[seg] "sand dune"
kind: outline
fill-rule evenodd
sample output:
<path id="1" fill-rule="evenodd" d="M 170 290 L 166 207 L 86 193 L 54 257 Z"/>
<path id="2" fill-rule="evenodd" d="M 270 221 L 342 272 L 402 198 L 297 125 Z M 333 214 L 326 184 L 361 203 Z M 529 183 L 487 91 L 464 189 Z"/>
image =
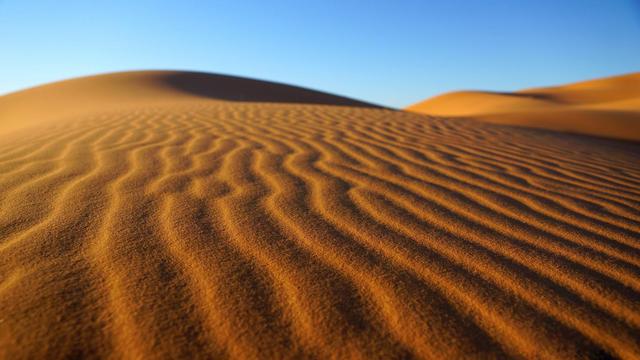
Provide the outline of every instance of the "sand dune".
<path id="1" fill-rule="evenodd" d="M 455 119 L 449 120 L 380 108 L 351 100 L 282 85 L 266 99 L 259 89 L 277 85 L 200 74 L 199 92 L 167 82 L 165 71 L 108 75 L 53 84 L 0 98 L 0 107 L 12 109 L 0 121 L 0 233 L 0 359 L 103 357 L 107 358 L 426 358 L 478 358 L 632 359 L 640 357 L 640 145 L 630 143 Z"/>
<path id="2" fill-rule="evenodd" d="M 626 75 L 582 82 L 563 86 L 531 89 L 510 93 L 505 93 L 474 91 L 463 91 L 444 94 L 410 106 L 408 110 L 437 116 L 470 118 L 489 122 L 569 132 L 636 141 L 640 141 L 640 73 Z"/>
<path id="3" fill-rule="evenodd" d="M 125 111 L 138 109 L 143 101 L 145 106 L 175 104 L 186 101 L 209 99 L 237 102 L 242 101 L 365 106 L 376 106 L 360 101 L 298 87 L 270 82 L 222 75 L 193 72 L 167 71 L 140 71 L 134 72 L 117 73 L 79 78 L 53 83 L 6 95 L 0 98 L 0 134 L 37 125 L 47 126 L 70 117 L 76 117 L 94 113 L 98 110 L 104 112 L 111 110 Z"/>

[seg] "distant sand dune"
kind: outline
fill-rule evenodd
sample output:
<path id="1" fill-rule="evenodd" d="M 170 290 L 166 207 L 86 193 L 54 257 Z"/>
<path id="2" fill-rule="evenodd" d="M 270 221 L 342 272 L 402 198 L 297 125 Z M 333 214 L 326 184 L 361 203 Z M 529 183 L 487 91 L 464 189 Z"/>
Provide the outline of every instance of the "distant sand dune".
<path id="1" fill-rule="evenodd" d="M 523 126 L 584 134 L 636 141 L 640 141 L 640 73 L 626 75 L 582 82 L 563 86 L 533 89 L 510 93 L 471 91 L 454 92 L 438 96 L 410 106 L 408 110 L 435 116 L 460 117 L 475 119 L 495 123 Z"/>
<path id="2" fill-rule="evenodd" d="M 10 117 L 1 119 L 0 165 L 0 359 L 99 357 L 124 358 L 471 358 L 635 359 L 640 355 L 640 145 L 623 142 L 455 119 L 448 120 L 381 108 L 321 93 L 310 105 L 296 100 L 311 93 L 281 85 L 282 98 L 239 101 L 150 86 L 167 74 L 152 72 L 112 75 L 73 82 L 55 84 L 0 98 L 5 105 L 18 98 L 24 105 L 55 96 L 59 99 L 30 110 L 12 104 L 15 115 L 41 110 L 38 120 L 15 125 Z M 107 89 L 112 80 L 115 91 L 102 94 L 83 93 L 86 101 L 70 114 L 64 108 L 87 89 Z M 125 107 L 117 97 L 122 88 L 145 89 L 127 96 Z"/>

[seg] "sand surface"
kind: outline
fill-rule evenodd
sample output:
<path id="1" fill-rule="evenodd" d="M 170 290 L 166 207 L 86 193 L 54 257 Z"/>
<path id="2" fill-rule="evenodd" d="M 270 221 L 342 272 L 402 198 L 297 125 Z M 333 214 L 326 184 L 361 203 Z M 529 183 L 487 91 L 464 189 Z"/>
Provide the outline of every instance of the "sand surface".
<path id="1" fill-rule="evenodd" d="M 406 110 L 437 116 L 467 118 L 496 123 L 545 129 L 635 141 L 640 141 L 640 72 L 626 75 L 588 81 L 556 87 L 529 89 L 511 93 L 472 91 L 459 91 L 438 96 L 410 106 Z"/>
<path id="2" fill-rule="evenodd" d="M 375 107 L 351 100 L 281 85 L 199 74 L 152 72 L 108 75 L 55 84 L 0 97 L 0 108 L 11 111 L 11 117 L 0 117 L 0 359 L 76 358 L 86 357 L 146 359 L 159 358 L 350 358 L 371 359 L 426 358 L 636 359 L 640 357 L 640 144 L 464 120 L 439 118 Z"/>

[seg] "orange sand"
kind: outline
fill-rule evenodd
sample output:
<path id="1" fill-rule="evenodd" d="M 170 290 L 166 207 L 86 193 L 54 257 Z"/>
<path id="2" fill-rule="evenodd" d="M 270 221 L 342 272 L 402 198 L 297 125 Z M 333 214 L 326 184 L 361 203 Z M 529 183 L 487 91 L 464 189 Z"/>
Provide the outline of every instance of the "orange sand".
<path id="1" fill-rule="evenodd" d="M 0 98 L 0 246 L 0 359 L 21 359 L 93 357 L 142 359 L 157 358 L 363 358 L 534 358 L 576 359 L 617 357 L 628 360 L 640 358 L 640 144 L 454 119 L 446 120 L 413 113 L 380 108 L 352 100 L 271 83 L 193 73 L 143 72 L 98 76 L 44 86 Z"/>
<path id="2" fill-rule="evenodd" d="M 438 96 L 408 107 L 408 110 L 435 116 L 469 118 L 495 123 L 530 127 L 636 141 L 640 141 L 640 72 L 627 75 L 588 81 L 563 86 L 532 89 L 511 93 L 504 93 L 473 91 L 463 91 L 450 93 Z"/>

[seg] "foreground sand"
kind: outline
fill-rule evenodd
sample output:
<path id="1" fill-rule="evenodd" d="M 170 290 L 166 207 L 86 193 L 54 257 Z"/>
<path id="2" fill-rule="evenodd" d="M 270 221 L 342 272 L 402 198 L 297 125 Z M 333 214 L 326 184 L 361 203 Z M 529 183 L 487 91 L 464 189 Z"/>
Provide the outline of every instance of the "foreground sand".
<path id="1" fill-rule="evenodd" d="M 169 87 L 148 98 L 144 96 L 164 81 L 166 73 L 123 75 L 121 86 L 140 85 L 124 109 L 106 108 L 110 94 L 90 99 L 91 87 L 67 97 L 54 85 L 60 103 L 85 96 L 73 117 L 64 106 L 37 106 L 43 95 L 13 94 L 34 107 L 22 110 L 14 103 L 14 116 L 39 110 L 31 124 L 12 125 L 0 139 L 0 358 L 27 359 L 48 357 L 161 358 L 408 358 L 639 358 L 640 350 L 640 146 L 636 144 L 462 120 L 445 120 L 324 97 L 315 105 L 303 104 L 295 88 L 277 102 L 215 100 L 212 94 L 182 92 Z M 158 80 L 140 86 L 141 77 Z M 115 81 L 107 77 L 80 81 Z"/>
<path id="2" fill-rule="evenodd" d="M 581 82 L 562 86 L 529 89 L 511 93 L 506 93 L 475 91 L 459 91 L 438 96 L 410 106 L 407 110 L 438 116 L 465 118 L 495 123 L 529 127 L 635 141 L 640 141 L 640 72 L 625 75 Z"/>

